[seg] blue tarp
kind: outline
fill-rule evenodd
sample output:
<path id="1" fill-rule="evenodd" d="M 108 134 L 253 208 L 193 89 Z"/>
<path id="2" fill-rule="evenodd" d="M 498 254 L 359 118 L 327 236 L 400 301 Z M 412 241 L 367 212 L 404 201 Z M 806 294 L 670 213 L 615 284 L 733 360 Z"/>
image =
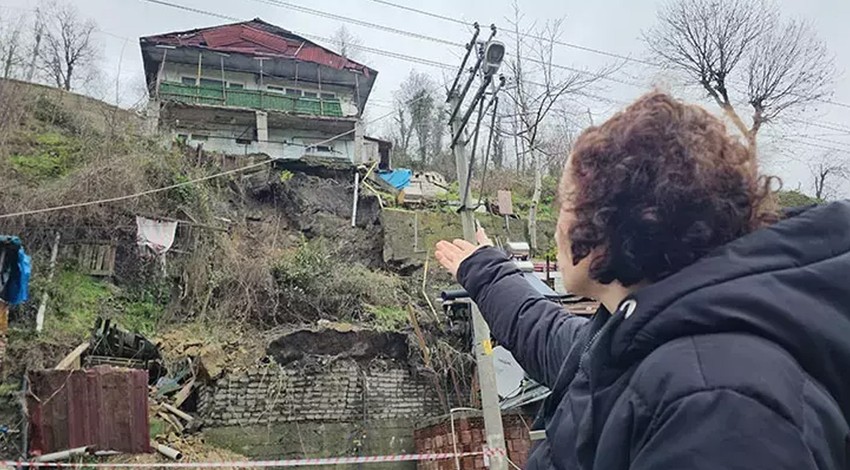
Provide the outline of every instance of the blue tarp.
<path id="1" fill-rule="evenodd" d="M 396 169 L 391 171 L 386 171 L 378 173 L 381 178 L 399 190 L 406 188 L 410 183 L 413 172 L 409 169 Z"/>
<path id="2" fill-rule="evenodd" d="M 0 297 L 6 302 L 12 305 L 18 305 L 28 300 L 28 289 L 31 272 L 31 262 L 30 258 L 26 253 L 18 237 L 4 236 L 0 236 L 0 250 L 5 250 L 6 254 L 3 265 L 0 268 Z"/>

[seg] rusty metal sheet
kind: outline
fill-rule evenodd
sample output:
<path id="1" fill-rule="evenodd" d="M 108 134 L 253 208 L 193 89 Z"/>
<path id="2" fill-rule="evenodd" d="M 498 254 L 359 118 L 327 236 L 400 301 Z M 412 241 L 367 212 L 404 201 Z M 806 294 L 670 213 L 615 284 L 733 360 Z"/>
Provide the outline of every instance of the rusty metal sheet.
<path id="1" fill-rule="evenodd" d="M 85 446 L 93 446 L 95 450 L 110 450 L 128 453 L 141 453 L 150 452 L 148 405 L 148 375 L 146 370 L 131 370 L 106 367 L 82 370 L 52 370 L 32 371 L 28 373 L 27 408 L 30 426 L 30 449 L 32 454 L 36 455 Z"/>
<path id="2" fill-rule="evenodd" d="M 512 205 L 512 195 L 511 191 L 505 190 L 499 190 L 497 194 L 499 213 L 502 215 L 513 215 L 514 213 Z"/>
<path id="3" fill-rule="evenodd" d="M 353 61 L 294 33 L 257 19 L 249 21 L 186 31 L 174 32 L 142 38 L 145 42 L 182 47 L 201 47 L 215 52 L 242 54 L 270 57 L 295 58 L 302 61 L 311 62 L 337 69 L 353 69 L 363 72 L 367 78 L 376 73 L 373 69 Z"/>

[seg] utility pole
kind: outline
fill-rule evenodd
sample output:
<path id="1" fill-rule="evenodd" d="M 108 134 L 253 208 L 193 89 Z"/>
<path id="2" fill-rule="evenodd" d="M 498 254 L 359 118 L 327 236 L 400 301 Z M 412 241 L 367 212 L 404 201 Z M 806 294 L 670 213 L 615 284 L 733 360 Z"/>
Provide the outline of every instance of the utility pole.
<path id="1" fill-rule="evenodd" d="M 460 218 L 462 222 L 464 239 L 476 243 L 476 229 L 473 211 L 467 204 L 471 171 L 466 147 L 465 128 L 473 111 L 483 98 L 487 85 L 491 83 L 493 74 L 498 65 L 490 71 L 476 93 L 466 113 L 461 116 L 460 110 L 463 105 L 464 99 L 472 83 L 477 77 L 483 61 L 486 67 L 486 52 L 480 50 L 477 41 L 479 27 L 476 22 L 474 35 L 471 42 L 467 45 L 467 51 L 457 75 L 448 95 L 448 101 L 450 111 L 451 147 L 455 160 L 461 198 Z M 476 304 L 470 300 L 470 307 L 474 338 L 473 347 L 476 360 L 480 390 L 482 411 L 488 450 L 496 451 L 489 457 L 489 467 L 493 470 L 507 470 L 507 453 L 496 382 L 489 328 Z M 474 50 L 478 59 L 461 91 L 458 86 L 468 59 Z M 491 26 L 490 44 L 496 31 L 494 26 Z M 503 57 L 504 47 L 499 42 L 494 45 L 502 47 L 501 52 Z"/>

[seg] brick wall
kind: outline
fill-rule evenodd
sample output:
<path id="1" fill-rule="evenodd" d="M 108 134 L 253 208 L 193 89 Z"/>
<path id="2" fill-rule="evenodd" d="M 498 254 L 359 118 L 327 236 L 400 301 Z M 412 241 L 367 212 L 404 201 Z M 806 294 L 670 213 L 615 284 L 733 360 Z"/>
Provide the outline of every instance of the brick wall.
<path id="1" fill-rule="evenodd" d="M 454 440 L 456 440 L 458 453 L 480 452 L 486 444 L 483 420 L 478 413 L 454 413 L 454 437 L 451 428 L 451 418 L 446 416 L 426 421 L 414 433 L 416 453 L 454 453 Z M 519 414 L 503 414 L 503 424 L 509 459 L 518 466 L 524 469 L 531 447 L 529 431 L 533 418 Z M 419 462 L 417 468 L 421 470 L 456 470 L 455 460 L 444 460 L 431 462 Z M 486 469 L 483 456 L 463 457 L 460 463 L 461 469 Z"/>
<path id="2" fill-rule="evenodd" d="M 309 368 L 285 367 L 273 364 L 229 375 L 204 388 L 199 395 L 199 413 L 207 426 L 228 426 L 306 421 L 339 422 L 361 421 L 365 418 L 372 420 L 433 416 L 441 414 L 443 409 L 429 381 L 390 361 L 372 361 L 366 366 L 351 360 L 339 360 L 325 366 L 313 366 Z"/>

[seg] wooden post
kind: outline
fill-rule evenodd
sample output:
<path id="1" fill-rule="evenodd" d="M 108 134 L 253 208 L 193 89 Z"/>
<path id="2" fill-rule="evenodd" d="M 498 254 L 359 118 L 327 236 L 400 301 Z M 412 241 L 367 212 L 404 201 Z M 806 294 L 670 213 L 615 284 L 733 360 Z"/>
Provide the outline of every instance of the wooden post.
<path id="1" fill-rule="evenodd" d="M 196 79 L 196 87 L 200 87 L 200 83 L 202 67 L 202 52 L 199 52 Z"/>
<path id="2" fill-rule="evenodd" d="M 354 191 L 353 205 L 352 209 L 351 226 L 356 227 L 357 208 L 358 206 L 359 195 L 360 177 L 359 170 L 355 170 Z"/>
<path id="3" fill-rule="evenodd" d="M 164 73 L 164 69 L 165 67 L 168 49 L 164 47 L 163 51 L 163 55 L 162 59 L 156 78 L 156 86 L 155 95 L 158 99 L 160 96 L 160 89 Z"/>
<path id="4" fill-rule="evenodd" d="M 52 282 L 54 276 L 56 261 L 58 255 L 58 251 L 60 239 L 60 233 L 56 231 L 56 233 L 52 249 L 47 283 L 48 287 Z M 36 317 L 36 332 L 40 333 L 43 329 L 44 324 L 44 320 L 47 303 L 49 299 L 49 292 L 46 290 L 43 295 Z"/>
<path id="5" fill-rule="evenodd" d="M 8 312 L 9 308 L 7 303 L 0 299 L 0 372 L 2 372 L 5 359 L 5 354 L 7 343 L 8 319 Z"/>

